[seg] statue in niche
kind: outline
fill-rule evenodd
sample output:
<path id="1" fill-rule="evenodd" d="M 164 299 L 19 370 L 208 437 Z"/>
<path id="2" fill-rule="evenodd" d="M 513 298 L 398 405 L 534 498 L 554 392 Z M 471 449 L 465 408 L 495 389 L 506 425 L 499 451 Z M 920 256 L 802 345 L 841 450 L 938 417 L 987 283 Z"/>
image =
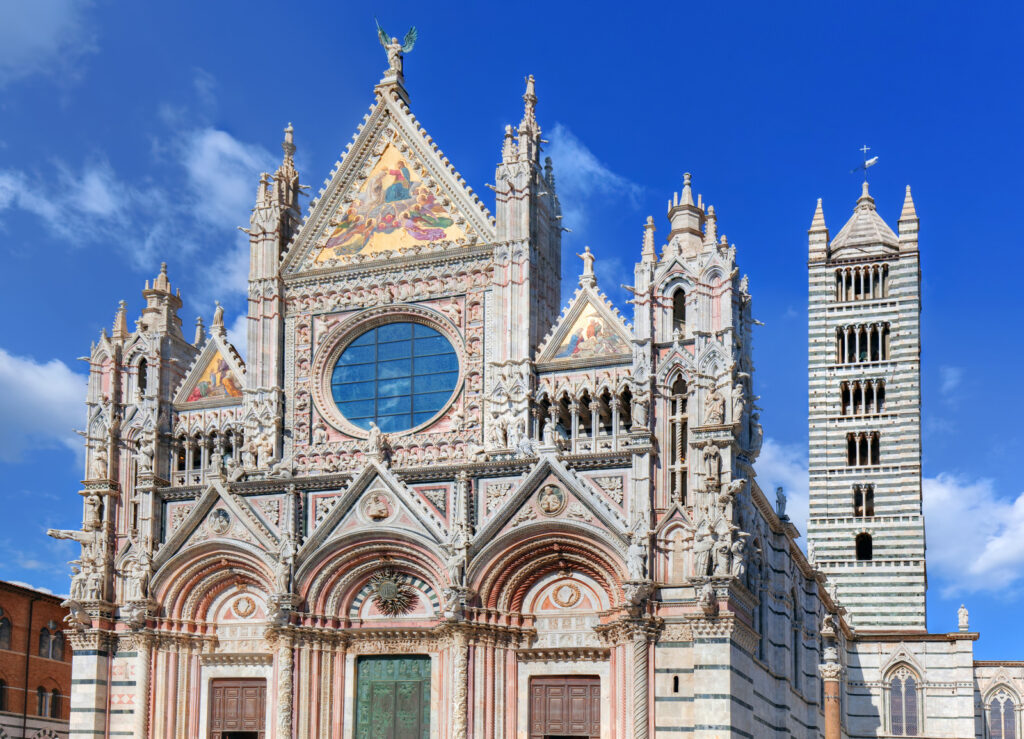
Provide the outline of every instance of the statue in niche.
<path id="1" fill-rule="evenodd" d="M 151 556 L 144 549 L 127 562 L 125 573 L 125 600 L 140 600 L 147 597 L 149 582 L 152 571 Z"/>
<path id="2" fill-rule="evenodd" d="M 746 534 L 740 534 L 733 543 L 731 548 L 732 562 L 732 575 L 738 579 L 742 580 L 745 573 L 745 540 Z"/>
<path id="3" fill-rule="evenodd" d="M 96 449 L 90 469 L 90 479 L 97 480 L 108 479 L 108 470 L 106 450 L 102 446 Z"/>
<path id="4" fill-rule="evenodd" d="M 730 574 L 731 570 L 730 566 L 731 548 L 731 544 L 727 536 L 721 536 L 715 541 L 714 550 L 715 559 L 714 574 L 718 576 L 725 576 Z"/>
<path id="5" fill-rule="evenodd" d="M 722 463 L 720 451 L 714 441 L 707 441 L 704 446 L 703 451 L 703 458 L 705 469 L 705 487 L 708 492 L 719 490 L 720 485 Z"/>
<path id="6" fill-rule="evenodd" d="M 671 552 L 670 581 L 678 583 L 683 581 L 686 577 L 685 560 L 689 542 L 682 530 L 677 529 L 674 533 L 671 540 Z"/>
<path id="7" fill-rule="evenodd" d="M 328 432 L 326 426 L 322 421 L 318 421 L 313 429 L 313 435 L 312 439 L 314 444 L 319 445 L 326 444 L 328 440 Z"/>
<path id="8" fill-rule="evenodd" d="M 746 483 L 746 479 L 738 479 L 726 484 L 717 499 L 717 509 L 720 516 L 727 519 L 731 517 L 734 501 L 739 492 L 742 491 Z"/>
<path id="9" fill-rule="evenodd" d="M 632 411 L 632 428 L 642 429 L 647 426 L 648 418 L 646 401 L 640 400 L 634 400 Z"/>
<path id="10" fill-rule="evenodd" d="M 100 528 L 102 521 L 102 500 L 94 491 L 90 491 L 85 498 L 85 513 L 83 523 L 83 527 L 85 531 L 93 531 Z"/>
<path id="11" fill-rule="evenodd" d="M 709 394 L 705 402 L 705 425 L 720 425 L 724 423 L 725 401 L 721 394 L 716 390 Z"/>

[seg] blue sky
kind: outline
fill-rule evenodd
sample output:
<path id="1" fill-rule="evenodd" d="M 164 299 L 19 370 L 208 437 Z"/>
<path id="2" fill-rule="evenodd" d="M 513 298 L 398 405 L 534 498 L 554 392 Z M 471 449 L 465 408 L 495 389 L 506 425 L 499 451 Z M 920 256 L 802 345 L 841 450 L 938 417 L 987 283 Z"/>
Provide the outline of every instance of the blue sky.
<path id="1" fill-rule="evenodd" d="M 375 13 L 392 36 L 416 23 L 421 39 L 405 63 L 412 110 L 486 203 L 505 124 L 519 121 L 524 75 L 537 76 L 538 110 L 566 214 L 565 265 L 567 295 L 583 244 L 595 250 L 600 284 L 621 308 L 627 308 L 619 283 L 630 280 L 645 217 L 653 214 L 663 237 L 665 203 L 689 170 L 750 277 L 756 316 L 766 324 L 755 334 L 756 385 L 768 438 L 758 473 L 763 487 L 785 484 L 798 520 L 806 517 L 806 235 L 817 196 L 834 235 L 851 212 L 860 189 L 853 168 L 865 143 L 880 157 L 871 185 L 880 213 L 894 226 L 906 184 L 912 185 L 921 225 L 923 276 L 923 403 L 925 495 L 929 549 L 929 628 L 953 631 L 957 605 L 968 604 L 979 658 L 1024 658 L 1024 637 L 1016 626 L 1024 588 L 1024 488 L 1015 473 L 1024 454 L 1019 377 L 1024 353 L 1016 320 L 1023 269 L 1015 214 L 1024 195 L 1020 85 L 1024 7 L 1019 3 L 862 3 L 548 4 L 542 16 L 526 6 L 387 4 L 352 11 L 350 4 L 241 2 L 151 4 L 97 0 L 0 0 L 0 309 L 7 318 L 0 340 L 0 577 L 65 592 L 71 545 L 46 539 L 45 527 L 78 527 L 81 463 L 74 428 L 84 424 L 84 363 L 78 361 L 124 298 L 133 318 L 141 307 L 141 284 L 168 261 L 171 280 L 183 291 L 185 332 L 220 299 L 232 325 L 244 309 L 245 248 L 235 227 L 247 223 L 259 171 L 276 167 L 283 125 L 294 122 L 302 181 L 319 188 L 372 101 L 372 88 L 387 64 L 372 25 Z"/>

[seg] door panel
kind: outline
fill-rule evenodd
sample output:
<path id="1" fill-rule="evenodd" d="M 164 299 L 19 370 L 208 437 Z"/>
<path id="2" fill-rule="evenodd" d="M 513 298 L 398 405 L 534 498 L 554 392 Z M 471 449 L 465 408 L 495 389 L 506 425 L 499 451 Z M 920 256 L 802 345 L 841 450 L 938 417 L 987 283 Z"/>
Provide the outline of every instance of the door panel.
<path id="1" fill-rule="evenodd" d="M 356 739 L 428 739 L 430 724 L 430 657 L 413 656 L 409 657 L 360 657 L 357 666 L 357 686 L 355 732 Z"/>
<path id="2" fill-rule="evenodd" d="M 210 682 L 210 739 L 229 739 L 240 738 L 265 739 L 266 680 L 261 679 L 217 679 Z"/>
<path id="3" fill-rule="evenodd" d="M 554 737 L 600 737 L 600 711 L 601 707 L 599 678 L 595 676 L 545 676 L 532 678 L 530 682 L 529 723 L 531 739 L 550 739 Z"/>

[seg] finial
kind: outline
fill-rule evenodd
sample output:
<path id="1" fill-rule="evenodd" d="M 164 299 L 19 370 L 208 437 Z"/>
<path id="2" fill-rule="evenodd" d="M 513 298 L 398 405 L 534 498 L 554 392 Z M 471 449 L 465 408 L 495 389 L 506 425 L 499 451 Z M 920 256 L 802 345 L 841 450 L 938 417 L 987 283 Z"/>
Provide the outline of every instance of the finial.
<path id="1" fill-rule="evenodd" d="M 162 261 L 160 271 L 153 283 L 153 289 L 167 293 L 171 292 L 169 280 L 167 274 L 167 263 Z"/>
<path id="2" fill-rule="evenodd" d="M 526 89 L 523 96 L 524 106 L 524 111 L 523 118 L 519 126 L 519 134 L 528 133 L 537 138 L 540 134 L 540 128 L 537 122 L 535 114 L 537 101 L 537 97 L 535 91 L 535 80 L 533 75 L 528 75 L 526 79 Z"/>
<path id="3" fill-rule="evenodd" d="M 714 206 L 709 204 L 707 211 L 706 220 L 706 239 L 709 243 L 713 244 L 717 242 L 717 221 Z"/>
<path id="4" fill-rule="evenodd" d="M 193 345 L 197 348 L 201 346 L 205 342 L 206 336 L 203 321 L 201 316 L 197 316 L 196 321 L 196 328 Z"/>
<path id="5" fill-rule="evenodd" d="M 694 204 L 691 187 L 691 174 L 687 172 L 684 175 L 683 188 L 680 199 L 680 204 L 685 205 L 692 205 Z"/>
<path id="6" fill-rule="evenodd" d="M 118 309 L 116 313 L 113 325 L 111 337 L 115 339 L 122 339 L 127 338 L 128 334 L 126 315 L 126 300 L 120 300 Z"/>
<path id="7" fill-rule="evenodd" d="M 875 202 L 869 191 L 869 182 L 865 179 L 862 183 L 862 193 L 857 202 L 857 208 L 862 208 L 875 209 Z"/>

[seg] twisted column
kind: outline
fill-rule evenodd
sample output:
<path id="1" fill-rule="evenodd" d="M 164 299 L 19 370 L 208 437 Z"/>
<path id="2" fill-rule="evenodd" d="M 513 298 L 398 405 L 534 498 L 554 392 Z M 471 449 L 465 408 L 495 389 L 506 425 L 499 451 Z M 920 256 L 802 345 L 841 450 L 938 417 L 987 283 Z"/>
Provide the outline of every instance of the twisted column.
<path id="1" fill-rule="evenodd" d="M 647 662 L 648 654 L 648 648 L 647 635 L 643 629 L 637 629 L 633 636 L 633 705 L 634 727 L 633 735 L 634 739 L 648 739 L 648 666 Z"/>
<path id="2" fill-rule="evenodd" d="M 463 631 L 455 631 L 453 638 L 452 648 L 453 666 L 453 677 L 452 724 L 451 739 L 467 739 L 468 685 L 468 637 Z"/>
<path id="3" fill-rule="evenodd" d="M 292 735 L 293 656 L 291 639 L 282 635 L 279 639 L 277 652 L 278 662 L 278 692 L 277 699 L 278 727 L 277 736 L 281 739 L 290 739 Z"/>

